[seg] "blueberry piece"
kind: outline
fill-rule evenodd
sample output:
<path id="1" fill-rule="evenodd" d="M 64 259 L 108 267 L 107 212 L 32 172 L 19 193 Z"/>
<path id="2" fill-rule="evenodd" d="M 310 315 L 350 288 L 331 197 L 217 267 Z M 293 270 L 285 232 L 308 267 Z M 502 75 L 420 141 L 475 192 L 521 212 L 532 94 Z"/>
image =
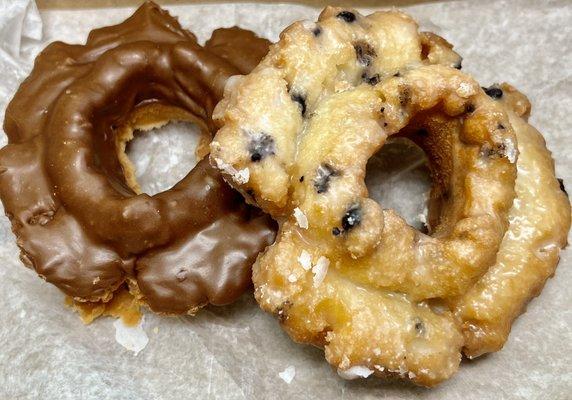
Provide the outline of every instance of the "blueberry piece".
<path id="1" fill-rule="evenodd" d="M 332 230 L 332 234 L 335 236 L 337 236 L 341 234 L 341 230 L 337 227 L 334 227 Z"/>
<path id="2" fill-rule="evenodd" d="M 275 141 L 271 136 L 264 132 L 260 132 L 252 135 L 249 142 L 248 149 L 250 156 L 252 162 L 259 162 L 267 156 L 275 154 Z"/>
<path id="3" fill-rule="evenodd" d="M 301 109 L 301 113 L 303 117 L 304 116 L 306 112 L 306 97 L 303 95 L 296 93 L 292 93 L 291 96 L 292 101 L 298 103 Z"/>
<path id="4" fill-rule="evenodd" d="M 362 41 L 354 43 L 354 48 L 356 52 L 356 56 L 359 63 L 365 66 L 370 66 L 373 61 L 377 56 L 375 49 L 369 43 Z"/>
<path id="5" fill-rule="evenodd" d="M 352 23 L 356 21 L 356 16 L 354 13 L 347 11 L 342 11 L 336 15 L 336 17 L 343 20 L 348 23 Z"/>
<path id="6" fill-rule="evenodd" d="M 329 188 L 330 183 L 330 179 L 333 177 L 339 176 L 339 171 L 334 168 L 330 165 L 325 163 L 318 167 L 316 173 L 316 177 L 314 180 L 314 187 L 317 193 L 320 194 L 327 192 Z"/>
<path id="7" fill-rule="evenodd" d="M 498 99 L 502 98 L 503 94 L 503 93 L 502 89 L 497 86 L 492 86 L 488 88 L 482 88 L 488 96 L 495 100 Z"/>
<path id="8" fill-rule="evenodd" d="M 561 191 L 565 193 L 568 198 L 568 194 L 565 188 L 564 182 L 563 179 L 559 178 L 556 179 L 558 180 Z"/>
<path id="9" fill-rule="evenodd" d="M 460 70 L 462 69 L 462 59 L 458 61 L 453 67 L 454 68 Z"/>
<path id="10" fill-rule="evenodd" d="M 364 82 L 373 86 L 380 82 L 380 78 L 379 74 L 376 74 L 372 76 L 370 76 L 365 72 L 364 72 L 361 77 Z"/>
<path id="11" fill-rule="evenodd" d="M 362 215 L 361 213 L 361 209 L 359 205 L 352 205 L 345 213 L 342 219 L 342 227 L 344 231 L 348 231 L 359 225 L 361 222 Z"/>
<path id="12" fill-rule="evenodd" d="M 302 176 L 299 178 L 299 182 L 303 182 L 304 180 L 304 176 Z"/>
<path id="13" fill-rule="evenodd" d="M 321 27 L 318 26 L 316 27 L 312 30 L 313 35 L 316 37 L 320 36 L 322 32 L 322 31 Z"/>

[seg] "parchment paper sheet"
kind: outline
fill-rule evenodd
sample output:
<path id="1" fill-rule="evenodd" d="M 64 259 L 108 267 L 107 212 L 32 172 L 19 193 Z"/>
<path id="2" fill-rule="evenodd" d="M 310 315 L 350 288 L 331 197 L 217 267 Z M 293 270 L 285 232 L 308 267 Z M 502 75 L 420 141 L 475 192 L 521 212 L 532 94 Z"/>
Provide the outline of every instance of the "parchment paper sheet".
<path id="1" fill-rule="evenodd" d="M 324 361 L 322 351 L 293 343 L 270 316 L 261 312 L 250 294 L 228 307 L 205 309 L 194 318 L 169 318 L 146 314 L 144 328 L 151 341 L 137 357 L 116 342 L 112 319 L 103 319 L 85 327 L 74 313 L 63 307 L 63 294 L 20 265 L 17 249 L 6 218 L 0 218 L 0 399 L 412 399 L 572 399 L 572 288 L 572 250 L 564 251 L 555 278 L 549 281 L 540 298 L 533 301 L 526 312 L 515 324 L 509 341 L 501 352 L 470 362 L 464 361 L 458 374 L 437 388 L 429 390 L 402 384 L 390 384 L 374 379 L 347 382 L 340 379 Z M 572 24 L 572 2 L 568 0 L 536 1 L 532 0 L 433 2 L 404 7 L 427 28 L 447 37 L 464 57 L 464 70 L 473 74 L 484 85 L 507 80 L 529 96 L 534 106 L 531 121 L 544 133 L 556 159 L 558 173 L 572 189 Z M 0 116 L 3 120 L 5 106 L 31 66 L 34 55 L 49 42 L 58 39 L 80 44 L 92 28 L 121 22 L 134 9 L 43 11 L 40 19 L 34 4 L 26 0 L 0 0 Z M 215 27 L 238 24 L 276 41 L 279 32 L 295 19 L 315 19 L 320 9 L 314 6 L 267 4 L 197 4 L 166 7 L 204 41 Z M 134 157 L 150 191 L 154 182 L 165 179 L 165 164 L 181 166 L 183 175 L 193 158 L 175 148 L 192 145 L 193 139 L 183 138 L 175 125 L 162 134 L 170 136 L 163 149 L 151 133 L 133 145 Z M 395 190 L 407 190 L 415 194 L 408 212 L 414 217 L 421 201 L 419 188 L 394 187 L 391 179 L 385 181 L 394 191 L 392 198 L 403 199 Z M 288 385 L 277 374 L 292 365 L 297 373 Z M 2 134 L 1 146 L 7 141 Z"/>

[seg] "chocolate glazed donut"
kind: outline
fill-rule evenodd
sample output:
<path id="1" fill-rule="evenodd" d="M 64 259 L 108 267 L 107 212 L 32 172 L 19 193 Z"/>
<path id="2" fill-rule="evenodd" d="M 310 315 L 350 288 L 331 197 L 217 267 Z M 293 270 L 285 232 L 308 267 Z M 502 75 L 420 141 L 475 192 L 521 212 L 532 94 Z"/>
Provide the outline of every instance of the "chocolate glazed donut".
<path id="1" fill-rule="evenodd" d="M 7 109 L 4 127 L 10 143 L 0 151 L 0 195 L 20 247 L 22 260 L 46 280 L 79 301 L 109 301 L 115 290 L 127 281 L 131 291 L 155 311 L 165 313 L 192 313 L 207 303 L 220 305 L 232 302 L 251 285 L 250 267 L 259 252 L 274 240 L 275 225 L 270 219 L 245 205 L 204 159 L 172 189 L 153 196 L 140 193 L 133 175 L 133 168 L 124 153 L 125 143 L 132 138 L 134 130 L 155 128 L 175 119 L 196 123 L 208 142 L 214 129 L 211 119 L 212 110 L 222 95 L 225 83 L 230 76 L 249 72 L 267 51 L 269 42 L 239 28 L 218 29 L 203 48 L 193 34 L 181 28 L 178 21 L 153 3 L 144 3 L 134 15 L 121 24 L 92 31 L 85 45 L 51 44 L 38 57 L 31 75 L 23 82 Z"/>

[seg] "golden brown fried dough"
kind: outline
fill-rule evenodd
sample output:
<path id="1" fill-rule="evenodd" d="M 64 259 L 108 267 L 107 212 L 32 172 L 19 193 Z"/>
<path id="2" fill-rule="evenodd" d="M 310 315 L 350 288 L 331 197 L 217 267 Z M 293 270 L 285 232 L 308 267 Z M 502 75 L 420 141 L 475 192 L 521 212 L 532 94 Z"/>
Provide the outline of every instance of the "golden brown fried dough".
<path id="1" fill-rule="evenodd" d="M 275 244 L 260 257 L 254 267 L 255 295 L 262 308 L 277 315 L 288 333 L 297 341 L 323 346 L 328 360 L 344 377 L 394 374 L 430 387 L 454 374 L 460 361 L 463 339 L 461 330 L 447 304 L 466 292 L 491 266 L 508 225 L 507 214 L 513 202 L 517 153 L 515 136 L 503 106 L 486 95 L 472 78 L 456 69 L 460 60 L 448 43 L 434 35 L 418 33 L 416 22 L 396 11 L 377 13 L 364 17 L 353 11 L 326 8 L 317 23 L 297 22 L 283 32 L 280 41 L 252 73 L 227 85 L 223 101 L 216 107 L 214 116 L 222 126 L 211 145 L 211 161 L 244 196 L 283 222 Z M 383 144 L 388 136 L 400 134 L 410 137 L 428 153 L 434 182 L 431 198 L 432 233 L 430 237 L 408 226 L 402 217 L 370 200 L 364 181 L 366 162 Z"/>

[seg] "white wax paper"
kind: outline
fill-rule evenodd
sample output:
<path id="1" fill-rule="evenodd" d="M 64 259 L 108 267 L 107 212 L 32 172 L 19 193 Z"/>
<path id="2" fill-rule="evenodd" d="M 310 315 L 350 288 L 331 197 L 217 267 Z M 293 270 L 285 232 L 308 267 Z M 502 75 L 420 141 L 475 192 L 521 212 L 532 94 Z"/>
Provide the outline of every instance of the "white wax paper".
<path id="1" fill-rule="evenodd" d="M 327 365 L 320 349 L 294 344 L 271 317 L 259 310 L 251 294 L 244 295 L 234 306 L 205 308 L 197 317 L 168 318 L 146 313 L 144 327 L 150 343 L 136 356 L 116 342 L 112 319 L 101 319 L 86 327 L 63 303 L 63 294 L 21 265 L 7 218 L 0 218 L 0 399 L 386 399 L 572 399 L 572 310 L 572 250 L 565 250 L 555 277 L 548 282 L 541 296 L 530 304 L 527 311 L 514 325 L 510 340 L 502 351 L 461 365 L 459 373 L 439 387 L 430 390 L 399 383 L 387 383 L 377 379 L 344 381 Z M 556 160 L 557 172 L 572 189 L 572 96 L 572 3 L 568 0 L 535 1 L 531 0 L 433 2 L 404 7 L 427 28 L 447 37 L 464 57 L 463 70 L 471 73 L 484 85 L 507 80 L 528 95 L 534 106 L 531 120 L 544 134 Z M 18 84 L 30 70 L 34 55 L 49 42 L 58 39 L 80 44 L 92 28 L 117 23 L 133 13 L 133 8 L 41 12 L 41 20 L 31 0 L 0 0 L 0 119 Z M 204 41 L 215 27 L 239 24 L 275 41 L 280 31 L 295 19 L 316 19 L 319 7 L 296 4 L 207 3 L 166 7 Z M 170 139 L 157 144 L 149 133 L 132 145 L 132 155 L 146 190 L 154 192 L 174 183 L 165 181 L 165 167 L 178 168 L 177 174 L 184 174 L 194 163 L 192 152 L 180 152 L 176 147 L 191 146 L 193 142 L 176 125 L 160 132 Z M 415 183 L 423 172 L 423 166 L 403 172 L 401 166 L 385 176 L 384 204 L 397 208 L 413 223 L 420 223 L 425 185 Z M 289 385 L 279 374 L 285 370 L 296 372 Z M 7 142 L 2 134 L 0 144 Z"/>

